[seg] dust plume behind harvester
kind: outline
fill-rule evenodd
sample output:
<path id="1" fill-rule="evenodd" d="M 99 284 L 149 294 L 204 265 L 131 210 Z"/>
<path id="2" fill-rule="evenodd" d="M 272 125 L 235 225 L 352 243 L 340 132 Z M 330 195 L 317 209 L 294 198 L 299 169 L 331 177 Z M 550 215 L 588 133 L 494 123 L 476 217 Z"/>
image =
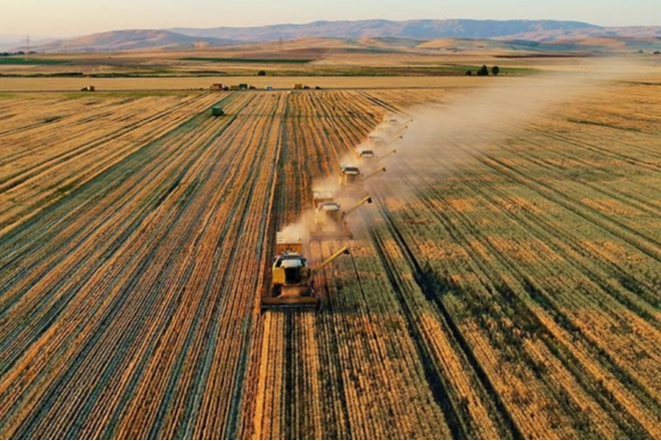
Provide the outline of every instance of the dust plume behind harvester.
<path id="1" fill-rule="evenodd" d="M 312 267 L 308 265 L 308 260 L 303 253 L 303 241 L 299 239 L 290 239 L 280 232 L 276 236 L 276 255 L 271 270 L 270 282 L 261 297 L 261 309 L 318 309 L 321 305 L 321 300 L 317 295 L 314 288 L 314 277 L 316 273 L 330 264 L 344 254 L 349 254 L 348 248 L 344 247 L 333 254 L 319 265 Z"/>

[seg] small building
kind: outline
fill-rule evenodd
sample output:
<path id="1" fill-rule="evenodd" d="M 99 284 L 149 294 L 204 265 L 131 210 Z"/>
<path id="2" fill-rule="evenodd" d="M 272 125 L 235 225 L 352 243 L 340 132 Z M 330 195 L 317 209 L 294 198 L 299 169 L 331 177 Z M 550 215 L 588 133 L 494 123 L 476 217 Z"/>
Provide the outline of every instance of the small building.
<path id="1" fill-rule="evenodd" d="M 231 91 L 236 91 L 240 90 L 240 86 L 238 85 L 231 85 L 230 88 Z"/>
<path id="2" fill-rule="evenodd" d="M 223 87 L 224 87 L 223 84 L 219 83 L 215 83 L 211 85 L 210 88 L 211 91 L 220 91 L 224 90 Z"/>
<path id="3" fill-rule="evenodd" d="M 296 83 L 295 85 L 294 83 L 294 89 L 301 90 L 299 89 L 303 89 L 304 85 L 300 83 Z"/>
<path id="4" fill-rule="evenodd" d="M 248 90 L 249 86 L 247 83 L 240 83 L 239 86 L 239 90 Z"/>

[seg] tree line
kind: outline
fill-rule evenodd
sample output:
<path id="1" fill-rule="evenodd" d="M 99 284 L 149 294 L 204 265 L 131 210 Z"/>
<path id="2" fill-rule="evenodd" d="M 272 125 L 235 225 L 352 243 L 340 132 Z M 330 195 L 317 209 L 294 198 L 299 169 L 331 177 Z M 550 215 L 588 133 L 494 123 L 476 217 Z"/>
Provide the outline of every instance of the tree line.
<path id="1" fill-rule="evenodd" d="M 490 74 L 494 76 L 498 76 L 500 73 L 500 69 L 498 66 L 494 66 L 490 69 L 485 65 L 482 66 L 482 67 L 478 69 L 475 73 L 475 75 L 480 76 L 489 76 Z M 473 76 L 474 74 L 472 70 L 467 70 L 466 72 L 466 76 Z"/>

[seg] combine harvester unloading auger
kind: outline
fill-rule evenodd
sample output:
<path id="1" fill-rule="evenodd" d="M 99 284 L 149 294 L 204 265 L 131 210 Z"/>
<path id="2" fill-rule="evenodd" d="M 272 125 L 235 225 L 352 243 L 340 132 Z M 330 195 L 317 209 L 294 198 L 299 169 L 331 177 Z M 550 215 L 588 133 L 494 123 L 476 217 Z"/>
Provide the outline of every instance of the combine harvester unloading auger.
<path id="1" fill-rule="evenodd" d="M 318 309 L 321 305 L 321 300 L 316 294 L 314 288 L 314 277 L 316 273 L 330 264 L 344 254 L 349 254 L 349 250 L 346 246 L 336 252 L 322 263 L 314 267 L 308 266 L 307 260 L 303 253 L 303 245 L 301 240 L 287 241 L 282 233 L 277 233 L 276 255 L 271 272 L 271 280 L 261 298 L 261 310 L 274 309 Z"/>
<path id="2" fill-rule="evenodd" d="M 343 211 L 339 203 L 331 200 L 320 203 L 315 210 L 314 216 L 313 227 L 310 236 L 311 240 L 328 240 L 353 239 L 353 235 L 346 220 L 347 216 L 354 212 L 363 205 L 372 203 L 372 198 L 369 195 L 361 200 L 347 211 Z"/>

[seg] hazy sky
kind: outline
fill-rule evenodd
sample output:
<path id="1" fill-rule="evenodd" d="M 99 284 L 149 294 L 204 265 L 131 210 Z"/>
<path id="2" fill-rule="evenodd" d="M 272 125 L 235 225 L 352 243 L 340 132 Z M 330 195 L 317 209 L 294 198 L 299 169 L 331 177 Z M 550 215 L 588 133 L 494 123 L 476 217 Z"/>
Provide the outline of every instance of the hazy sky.
<path id="1" fill-rule="evenodd" d="M 281 23 L 302 23 L 317 20 L 353 20 L 373 18 L 400 20 L 422 18 L 442 19 L 449 18 L 501 19 L 553 19 L 585 21 L 601 25 L 661 25 L 661 0 L 326 0 L 320 1 L 288 0 L 32 0 L 4 0 L 1 10 L 2 22 L 0 34 L 59 36 L 71 36 L 111 30 L 141 28 L 247 26 Z"/>

